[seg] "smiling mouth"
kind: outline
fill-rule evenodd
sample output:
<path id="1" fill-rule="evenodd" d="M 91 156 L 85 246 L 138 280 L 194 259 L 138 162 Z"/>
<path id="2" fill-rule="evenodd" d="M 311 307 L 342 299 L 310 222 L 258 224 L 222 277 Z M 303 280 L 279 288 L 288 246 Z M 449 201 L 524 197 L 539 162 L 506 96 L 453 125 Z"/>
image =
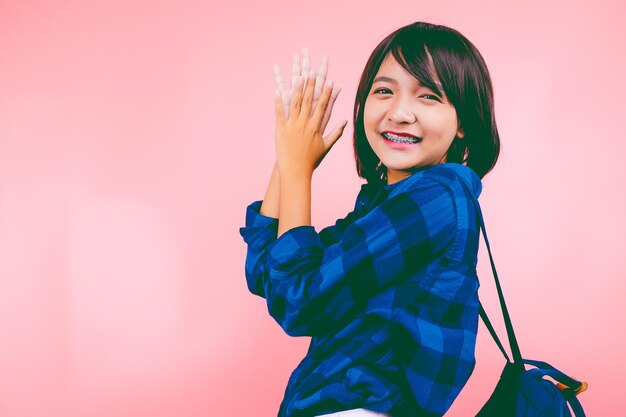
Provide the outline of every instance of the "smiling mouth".
<path id="1" fill-rule="evenodd" d="M 387 132 L 383 133 L 381 133 L 381 136 L 385 139 L 392 142 L 403 144 L 413 144 L 421 142 L 422 138 L 412 137 L 407 137 L 394 135 Z"/>

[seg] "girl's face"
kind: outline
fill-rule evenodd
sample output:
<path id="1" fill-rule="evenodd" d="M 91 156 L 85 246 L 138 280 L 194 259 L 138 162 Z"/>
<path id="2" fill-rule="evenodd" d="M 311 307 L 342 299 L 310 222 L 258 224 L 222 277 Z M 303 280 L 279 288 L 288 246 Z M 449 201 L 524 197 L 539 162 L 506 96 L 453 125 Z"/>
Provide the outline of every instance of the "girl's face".
<path id="1" fill-rule="evenodd" d="M 465 134 L 458 126 L 456 110 L 447 100 L 425 87 L 399 64 L 390 52 L 380 66 L 364 106 L 364 128 L 367 139 L 372 149 L 387 169 L 387 183 L 391 184 L 409 176 L 416 168 L 435 165 L 446 162 L 447 152 L 455 136 L 461 137 Z M 401 134 L 411 134 L 412 138 L 385 137 L 386 132 Z"/>

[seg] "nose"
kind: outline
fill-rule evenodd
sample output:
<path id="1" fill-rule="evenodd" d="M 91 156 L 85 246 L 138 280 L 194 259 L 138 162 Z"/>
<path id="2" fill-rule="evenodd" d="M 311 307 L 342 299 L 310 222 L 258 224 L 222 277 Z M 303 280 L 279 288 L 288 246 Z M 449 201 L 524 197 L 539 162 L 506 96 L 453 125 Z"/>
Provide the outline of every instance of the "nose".
<path id="1" fill-rule="evenodd" d="M 396 100 L 392 105 L 388 112 L 388 116 L 389 120 L 398 123 L 413 123 L 416 119 L 415 114 L 411 111 L 409 106 L 401 100 Z"/>

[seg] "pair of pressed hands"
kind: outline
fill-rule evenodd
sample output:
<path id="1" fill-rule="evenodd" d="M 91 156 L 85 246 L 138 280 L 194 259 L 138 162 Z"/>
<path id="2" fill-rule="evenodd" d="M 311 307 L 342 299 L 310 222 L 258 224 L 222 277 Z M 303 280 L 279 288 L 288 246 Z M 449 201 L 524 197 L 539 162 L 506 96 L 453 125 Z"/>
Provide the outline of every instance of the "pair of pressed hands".
<path id="1" fill-rule="evenodd" d="M 330 117 L 334 103 L 341 89 L 333 87 L 333 82 L 326 79 L 328 68 L 328 57 L 323 55 L 318 73 L 310 69 L 310 59 L 307 48 L 303 48 L 302 66 L 298 54 L 293 55 L 291 86 L 289 90 L 285 87 L 278 65 L 274 65 L 274 71 L 277 87 L 275 94 L 275 108 L 276 120 L 275 143 L 277 163 L 281 172 L 291 174 L 295 173 L 311 175 L 343 133 L 347 120 L 339 123 L 326 137 L 322 136 Z"/>

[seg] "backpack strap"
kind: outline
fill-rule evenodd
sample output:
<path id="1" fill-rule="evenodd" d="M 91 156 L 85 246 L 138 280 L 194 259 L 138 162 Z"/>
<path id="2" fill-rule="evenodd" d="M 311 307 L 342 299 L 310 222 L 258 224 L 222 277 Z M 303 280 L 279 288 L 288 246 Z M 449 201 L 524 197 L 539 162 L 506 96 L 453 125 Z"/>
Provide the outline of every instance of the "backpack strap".
<path id="1" fill-rule="evenodd" d="M 568 376 L 562 372 L 558 370 L 551 365 L 545 362 L 536 360 L 523 359 L 523 363 L 535 366 L 539 370 L 544 371 L 545 374 L 550 376 L 573 390 L 577 390 L 582 387 L 583 383 L 572 378 Z"/>
<path id="2" fill-rule="evenodd" d="M 575 417 L 586 417 L 586 416 L 581 404 L 575 395 L 570 395 L 572 396 L 567 396 L 566 399 L 568 401 L 574 412 Z"/>
<path id="3" fill-rule="evenodd" d="M 556 385 L 563 391 L 571 392 L 576 396 L 587 389 L 588 385 L 586 382 L 577 380 L 569 376 L 558 370 L 551 365 L 545 362 L 536 360 L 524 359 L 522 361 L 526 364 L 532 365 L 540 369 L 533 371 L 545 370 L 544 374 L 548 375 L 560 383 Z"/>
<path id="4" fill-rule="evenodd" d="M 479 302 L 480 311 L 479 312 L 480 316 L 498 347 L 508 362 L 511 362 L 508 355 L 505 350 L 487 315 L 481 303 Z"/>
<path id="5" fill-rule="evenodd" d="M 470 188 L 463 178 L 457 175 L 458 178 L 466 190 L 468 195 L 472 201 L 477 212 L 477 216 L 480 220 L 480 225 L 488 252 L 493 273 L 506 328 L 509 342 L 513 358 L 513 363 L 516 368 L 522 371 L 525 369 L 518 343 L 513 328 L 500 284 L 491 252 L 489 243 L 480 206 L 478 202 Z M 487 326 L 492 336 L 504 354 L 505 358 L 509 360 L 508 356 L 505 354 L 501 344 L 481 304 L 480 306 L 481 312 L 481 317 Z"/>

